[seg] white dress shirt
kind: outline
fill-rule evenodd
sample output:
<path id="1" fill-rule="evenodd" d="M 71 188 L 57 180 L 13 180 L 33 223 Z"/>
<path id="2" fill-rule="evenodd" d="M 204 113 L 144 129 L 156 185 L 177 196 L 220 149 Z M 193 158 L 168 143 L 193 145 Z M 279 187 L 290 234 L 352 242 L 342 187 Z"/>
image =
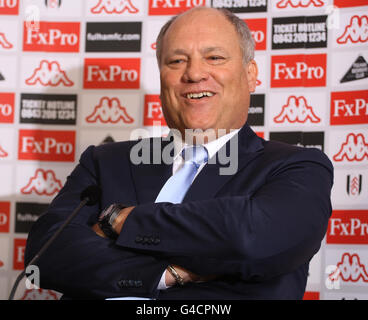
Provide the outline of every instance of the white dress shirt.
<path id="1" fill-rule="evenodd" d="M 184 159 L 181 155 L 183 149 L 189 145 L 183 142 L 181 138 L 173 133 L 174 150 L 173 169 L 173 175 L 182 167 L 184 163 Z M 208 159 L 212 158 L 226 142 L 236 134 L 237 134 L 240 129 L 232 130 L 227 134 L 222 136 L 219 138 L 208 143 L 202 145 L 207 149 L 208 155 Z M 166 286 L 165 279 L 166 274 L 167 270 L 165 270 L 162 275 L 159 283 L 157 289 L 162 291 L 170 287 Z M 192 182 L 193 182 L 196 177 L 206 164 L 207 163 L 203 163 L 199 168 Z"/>

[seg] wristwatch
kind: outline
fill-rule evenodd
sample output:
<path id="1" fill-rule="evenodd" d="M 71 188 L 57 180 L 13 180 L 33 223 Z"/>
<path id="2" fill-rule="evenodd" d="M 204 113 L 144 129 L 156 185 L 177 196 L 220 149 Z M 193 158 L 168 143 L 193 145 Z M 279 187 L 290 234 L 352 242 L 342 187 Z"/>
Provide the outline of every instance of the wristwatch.
<path id="1" fill-rule="evenodd" d="M 119 214 L 121 210 L 127 207 L 127 206 L 120 204 L 111 204 L 111 205 L 104 209 L 100 215 L 98 219 L 98 224 L 101 229 L 106 236 L 110 238 L 115 239 L 119 236 L 118 235 L 113 228 L 113 224 L 115 220 Z"/>

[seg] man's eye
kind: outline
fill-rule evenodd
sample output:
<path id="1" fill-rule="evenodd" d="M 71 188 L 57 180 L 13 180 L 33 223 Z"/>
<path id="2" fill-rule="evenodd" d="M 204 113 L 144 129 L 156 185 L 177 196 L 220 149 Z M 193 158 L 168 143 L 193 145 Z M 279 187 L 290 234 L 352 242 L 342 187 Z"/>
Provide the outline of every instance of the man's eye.
<path id="1" fill-rule="evenodd" d="M 173 64 L 172 65 L 181 63 L 185 60 L 181 59 L 172 59 L 174 60 L 170 60 L 169 63 L 169 64 Z"/>
<path id="2" fill-rule="evenodd" d="M 215 61 L 222 60 L 225 58 L 221 56 L 210 56 L 209 59 Z"/>

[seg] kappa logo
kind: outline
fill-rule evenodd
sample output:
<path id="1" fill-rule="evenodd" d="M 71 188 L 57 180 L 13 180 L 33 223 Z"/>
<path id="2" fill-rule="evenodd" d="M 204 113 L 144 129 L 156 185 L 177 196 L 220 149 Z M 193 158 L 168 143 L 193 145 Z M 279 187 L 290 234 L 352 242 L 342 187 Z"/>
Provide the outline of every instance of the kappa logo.
<path id="1" fill-rule="evenodd" d="M 119 98 L 114 98 L 102 97 L 99 102 L 99 103 L 95 108 L 92 114 L 86 117 L 86 121 L 89 123 L 95 123 L 99 121 L 103 123 L 117 123 L 121 121 L 129 124 L 134 122 L 134 120 L 127 112 L 125 107 L 121 106 Z"/>
<path id="2" fill-rule="evenodd" d="M 99 1 L 95 7 L 91 8 L 91 12 L 95 14 L 99 14 L 103 12 L 110 14 L 117 13 L 115 14 L 120 14 L 125 12 L 126 11 L 130 13 L 137 13 L 140 11 L 132 4 L 131 0 L 99 0 Z"/>
<path id="3" fill-rule="evenodd" d="M 278 1 L 278 2 L 276 5 L 277 8 L 282 9 L 286 8 L 289 6 L 293 8 L 306 8 L 311 6 L 316 7 L 321 7 L 325 5 L 325 0 L 280 0 L 282 1 Z"/>
<path id="4" fill-rule="evenodd" d="M 337 39 L 337 43 L 341 44 L 345 44 L 349 42 L 349 41 L 353 43 L 360 43 L 358 42 L 364 43 L 368 41 L 368 17 L 367 15 L 359 16 L 355 15 L 351 17 L 350 24 L 346 26 L 343 34 Z"/>
<path id="5" fill-rule="evenodd" d="M 327 57 L 326 54 L 316 54 L 314 55 L 300 55 L 278 56 L 272 56 L 271 85 L 271 87 L 291 87 L 302 86 L 307 87 L 326 86 L 326 61 Z"/>
<path id="6" fill-rule="evenodd" d="M 0 158 L 6 158 L 8 155 L 8 153 L 3 149 L 1 145 L 0 146 Z"/>
<path id="7" fill-rule="evenodd" d="M 38 289 L 29 289 L 25 290 L 24 294 L 20 300 L 58 300 L 58 298 L 57 296 L 53 291 L 40 288 Z"/>
<path id="8" fill-rule="evenodd" d="M 362 188 L 362 175 L 360 174 L 358 175 L 347 175 L 346 191 L 349 196 L 359 196 L 361 192 Z"/>
<path id="9" fill-rule="evenodd" d="M 7 39 L 4 33 L 2 32 L 0 32 L 0 48 L 9 49 L 13 48 L 13 46 Z"/>
<path id="10" fill-rule="evenodd" d="M 341 278 L 345 282 L 351 281 L 352 282 L 356 282 L 360 279 L 365 282 L 368 282 L 368 274 L 365 265 L 361 264 L 359 255 L 355 253 L 354 254 L 344 253 L 341 258 L 341 261 L 337 265 L 337 269 L 328 276 L 331 281 L 336 281 Z"/>
<path id="11" fill-rule="evenodd" d="M 363 161 L 364 159 L 368 159 L 368 145 L 365 141 L 364 135 L 360 133 L 356 135 L 351 133 L 346 137 L 346 141 L 342 144 L 340 149 L 338 153 L 333 156 L 333 160 L 339 162 L 345 159 L 348 161 Z"/>
<path id="12" fill-rule="evenodd" d="M 315 114 L 311 106 L 308 105 L 306 98 L 302 96 L 298 97 L 294 96 L 290 96 L 288 99 L 286 104 L 282 106 L 282 111 L 273 119 L 277 123 L 282 123 L 286 122 L 295 123 L 306 123 L 308 120 L 313 123 L 318 123 L 322 120 L 317 116 Z"/>
<path id="13" fill-rule="evenodd" d="M 33 177 L 31 177 L 27 185 L 22 188 L 21 191 L 22 194 L 32 194 L 33 192 L 38 195 L 42 195 L 51 196 L 55 194 L 61 190 L 62 184 L 60 180 L 56 178 L 55 172 L 53 170 L 49 170 L 37 169 Z"/>
<path id="14" fill-rule="evenodd" d="M 36 68 L 31 76 L 24 81 L 28 85 L 35 85 L 38 83 L 44 86 L 50 86 L 55 87 L 61 85 L 68 87 L 74 86 L 74 82 L 69 79 L 65 71 L 61 67 L 58 61 L 53 61 L 41 60 L 39 67 Z"/>

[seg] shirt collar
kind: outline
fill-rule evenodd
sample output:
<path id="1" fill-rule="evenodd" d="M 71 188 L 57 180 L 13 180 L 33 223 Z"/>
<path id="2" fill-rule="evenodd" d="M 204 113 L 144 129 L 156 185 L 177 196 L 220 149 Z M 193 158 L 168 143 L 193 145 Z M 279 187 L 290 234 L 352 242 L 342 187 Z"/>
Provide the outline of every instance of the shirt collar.
<path id="1" fill-rule="evenodd" d="M 234 135 L 238 133 L 240 129 L 231 129 L 229 134 L 224 135 L 217 139 L 202 145 L 207 149 L 208 155 L 208 159 L 215 155 L 224 144 L 231 139 Z M 176 130 L 173 131 L 174 153 L 174 161 L 175 161 L 185 147 L 189 146 L 189 144 L 185 143 L 180 136 L 176 134 Z"/>

